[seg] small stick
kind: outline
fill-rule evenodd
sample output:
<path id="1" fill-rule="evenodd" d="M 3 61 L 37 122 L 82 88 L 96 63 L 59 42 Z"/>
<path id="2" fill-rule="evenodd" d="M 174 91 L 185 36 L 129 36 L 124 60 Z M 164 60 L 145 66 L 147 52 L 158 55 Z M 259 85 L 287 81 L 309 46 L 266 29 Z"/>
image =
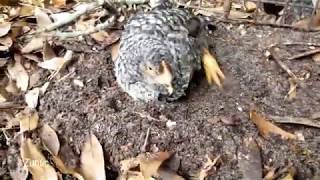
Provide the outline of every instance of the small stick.
<path id="1" fill-rule="evenodd" d="M 51 31 L 71 22 L 78 18 L 82 15 L 87 13 L 104 4 L 108 2 L 108 0 L 97 0 L 99 1 L 88 4 L 84 7 L 78 10 L 72 14 L 71 13 L 70 17 L 66 18 L 63 20 L 52 23 L 47 26 L 36 31 L 35 33 L 39 33 Z"/>
<path id="2" fill-rule="evenodd" d="M 290 70 L 288 66 L 277 57 L 276 57 L 275 53 L 276 55 L 275 51 L 275 47 L 271 47 L 269 50 L 273 59 L 277 62 L 277 63 L 289 76 L 293 78 L 293 80 L 297 82 L 298 79 L 296 75 Z"/>
<path id="3" fill-rule="evenodd" d="M 150 128 L 148 128 L 147 131 L 144 143 L 141 148 L 141 152 L 144 152 L 142 153 L 146 152 L 149 141 L 150 132 Z"/>
<path id="4" fill-rule="evenodd" d="M 315 54 L 320 52 L 320 48 L 316 48 L 316 49 L 309 50 L 298 54 L 292 56 L 287 59 L 289 60 L 293 60 L 302 58 L 308 56 Z"/>
<path id="5" fill-rule="evenodd" d="M 46 34 L 46 35 L 50 36 L 54 36 L 62 38 L 70 38 L 85 35 L 91 34 L 101 30 L 105 29 L 110 26 L 115 20 L 116 19 L 115 16 L 111 16 L 110 18 L 103 23 L 99 24 L 96 26 L 85 31 L 81 31 L 67 32 L 58 32 Z"/>
<path id="6" fill-rule="evenodd" d="M 298 45 L 311 46 L 320 47 L 320 44 L 319 43 L 305 42 L 284 42 L 286 43 L 282 43 L 282 45 L 290 46 L 294 45 Z"/>
<path id="7" fill-rule="evenodd" d="M 283 116 L 284 117 L 278 116 L 270 116 L 271 119 L 275 122 L 280 123 L 297 124 L 309 126 L 313 127 L 320 128 L 320 121 L 308 119 L 308 118 L 299 117 L 295 117 Z"/>

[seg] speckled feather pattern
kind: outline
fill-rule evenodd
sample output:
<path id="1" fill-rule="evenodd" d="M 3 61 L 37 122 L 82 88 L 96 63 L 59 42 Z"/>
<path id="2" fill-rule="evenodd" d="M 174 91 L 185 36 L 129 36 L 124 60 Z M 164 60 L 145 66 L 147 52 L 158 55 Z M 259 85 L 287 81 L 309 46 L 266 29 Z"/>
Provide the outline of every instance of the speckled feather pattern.
<path id="1" fill-rule="evenodd" d="M 115 73 L 118 83 L 123 90 L 136 100 L 148 101 L 153 100 L 157 100 L 160 96 L 168 100 L 175 100 L 184 95 L 187 88 L 192 77 L 193 71 L 201 69 L 201 54 L 198 39 L 190 36 L 186 26 L 189 19 L 193 17 L 191 13 L 184 9 L 171 9 L 156 9 L 146 13 L 140 13 L 135 15 L 128 20 L 121 37 L 119 55 L 115 63 Z M 149 61 L 156 63 L 164 58 L 168 61 L 174 76 L 173 84 L 174 92 L 169 96 L 164 87 L 161 87 L 161 85 L 150 83 L 145 79 L 141 70 L 141 66 Z"/>

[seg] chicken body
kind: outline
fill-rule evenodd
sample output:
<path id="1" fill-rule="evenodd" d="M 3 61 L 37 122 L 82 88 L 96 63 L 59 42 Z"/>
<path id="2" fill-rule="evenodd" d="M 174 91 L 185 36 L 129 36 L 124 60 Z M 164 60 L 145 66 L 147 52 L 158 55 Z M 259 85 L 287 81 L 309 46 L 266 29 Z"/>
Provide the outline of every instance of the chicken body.
<path id="1" fill-rule="evenodd" d="M 197 31 L 201 27 L 197 25 L 197 18 L 188 11 L 184 9 L 164 8 L 166 9 L 156 9 L 149 12 L 137 14 L 129 19 L 122 34 L 120 42 L 119 55 L 115 62 L 115 73 L 118 83 L 122 89 L 130 95 L 133 99 L 137 100 L 146 101 L 159 100 L 159 98 L 163 98 L 167 100 L 175 100 L 186 94 L 185 91 L 188 87 L 194 71 L 201 69 L 201 46 L 198 38 L 193 35 L 191 31 Z M 196 22 L 196 27 L 189 28 Z"/>

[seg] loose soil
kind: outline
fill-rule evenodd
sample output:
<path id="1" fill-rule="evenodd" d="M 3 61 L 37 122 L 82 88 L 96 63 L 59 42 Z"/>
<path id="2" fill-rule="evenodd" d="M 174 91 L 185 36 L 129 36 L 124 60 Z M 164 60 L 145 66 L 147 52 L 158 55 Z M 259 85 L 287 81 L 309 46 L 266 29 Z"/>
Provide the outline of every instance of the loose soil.
<path id="1" fill-rule="evenodd" d="M 97 136 L 103 147 L 108 168 L 109 178 L 115 179 L 119 171 L 119 162 L 125 158 L 134 157 L 140 153 L 148 128 L 150 128 L 150 138 L 147 151 L 165 150 L 175 152 L 175 156 L 182 161 L 177 173 L 189 179 L 199 170 L 206 160 L 206 154 L 213 158 L 220 154 L 222 160 L 217 169 L 208 179 L 239 179 L 243 176 L 239 168 L 237 157 L 238 151 L 243 145 L 243 139 L 250 137 L 254 138 L 260 147 L 263 165 L 282 168 L 291 163 L 297 170 L 297 179 L 310 179 L 320 176 L 320 133 L 319 129 L 299 125 L 277 124 L 282 128 L 293 133 L 302 133 L 306 141 L 291 141 L 281 140 L 278 136 L 266 139 L 261 136 L 256 127 L 249 118 L 249 106 L 253 104 L 267 117 L 271 115 L 301 117 L 309 117 L 313 114 L 320 111 L 320 66 L 313 61 L 311 57 L 297 60 L 283 60 L 297 76 L 302 77 L 305 73 L 310 73 L 310 78 L 304 81 L 303 85 L 298 87 L 296 98 L 291 101 L 285 99 L 289 89 L 289 76 L 279 67 L 275 61 L 264 56 L 265 49 L 272 44 L 287 42 L 320 42 L 313 33 L 298 32 L 287 29 L 280 29 L 242 25 L 219 24 L 217 29 L 212 35 L 209 41 L 221 67 L 226 74 L 225 87 L 221 92 L 216 86 L 209 87 L 203 75 L 195 79 L 190 86 L 190 91 L 187 96 L 176 102 L 152 103 L 144 104 L 135 102 L 116 85 L 113 69 L 113 63 L 110 57 L 110 49 L 96 50 L 98 45 L 88 45 L 85 40 L 80 44 L 72 41 L 66 42 L 57 42 L 68 48 L 86 51 L 83 57 L 76 60 L 61 76 L 71 73 L 63 79 L 52 83 L 44 96 L 40 99 L 39 112 L 42 123 L 47 123 L 57 131 L 59 137 L 69 153 L 65 153 L 65 159 L 72 165 L 76 164 L 76 158 L 69 154 L 70 149 L 77 157 L 80 153 L 85 137 L 91 132 Z M 280 57 L 287 57 L 302 50 L 301 46 L 281 46 Z M 84 87 L 79 87 L 72 82 L 76 79 L 84 82 Z M 174 128 L 168 128 L 166 124 L 168 120 L 175 122 Z"/>

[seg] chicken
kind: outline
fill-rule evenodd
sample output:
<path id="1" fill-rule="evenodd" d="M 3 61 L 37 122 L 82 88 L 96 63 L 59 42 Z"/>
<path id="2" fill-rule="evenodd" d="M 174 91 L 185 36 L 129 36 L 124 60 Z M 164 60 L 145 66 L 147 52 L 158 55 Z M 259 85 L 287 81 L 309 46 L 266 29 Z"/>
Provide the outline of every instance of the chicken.
<path id="1" fill-rule="evenodd" d="M 203 69 L 210 85 L 214 82 L 221 88 L 222 86 L 220 81 L 224 80 L 224 75 L 215 59 L 210 53 L 208 49 L 207 44 L 201 36 L 203 27 L 201 19 L 195 16 L 186 9 L 173 8 L 166 5 L 160 8 L 156 8 L 146 13 L 139 13 L 130 18 L 124 28 L 120 42 L 118 56 L 115 62 L 115 73 L 118 85 L 135 100 L 147 102 L 162 99 L 170 101 L 176 100 L 185 95 L 185 92 L 188 87 L 194 72 Z"/>

